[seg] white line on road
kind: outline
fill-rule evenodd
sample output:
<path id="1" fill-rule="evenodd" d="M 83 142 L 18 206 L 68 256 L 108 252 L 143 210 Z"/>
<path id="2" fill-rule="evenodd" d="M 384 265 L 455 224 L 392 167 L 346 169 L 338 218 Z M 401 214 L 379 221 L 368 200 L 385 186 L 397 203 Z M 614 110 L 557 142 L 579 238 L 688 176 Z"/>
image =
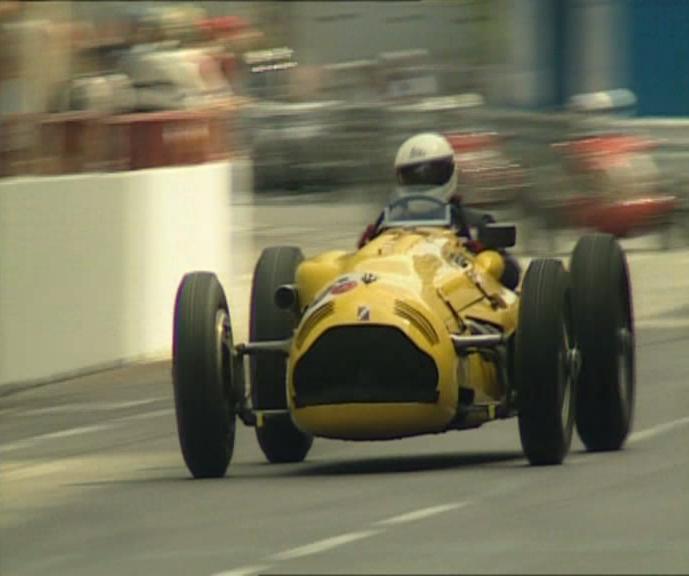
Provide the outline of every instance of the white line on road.
<path id="1" fill-rule="evenodd" d="M 689 417 L 685 417 L 676 420 L 657 425 L 653 427 L 633 433 L 629 437 L 628 442 L 631 443 L 637 442 L 649 439 L 654 437 L 671 431 L 682 426 L 689 424 Z"/>
<path id="2" fill-rule="evenodd" d="M 215 573 L 211 576 L 250 576 L 264 572 L 272 567 L 268 565 L 252 565 L 250 566 L 245 566 L 230 570 Z"/>
<path id="3" fill-rule="evenodd" d="M 120 417 L 113 420 L 113 422 L 126 422 L 140 420 L 145 420 L 156 417 L 165 416 L 169 415 L 174 414 L 175 410 L 170 408 L 166 409 L 163 409 L 147 412 L 126 416 Z"/>
<path id="4" fill-rule="evenodd" d="M 3 453 L 29 447 L 47 440 L 60 439 L 88 433 L 102 431 L 114 427 L 114 424 L 96 424 L 98 425 L 85 426 L 68 429 L 36 436 L 25 439 L 12 443 L 0 446 L 0 452 Z"/>
<path id="5" fill-rule="evenodd" d="M 469 504 L 469 502 L 456 502 L 458 503 L 453 503 L 442 505 L 421 509 L 393 517 L 379 521 L 374 523 L 374 526 L 391 526 L 405 523 L 420 520 L 442 513 L 461 508 Z"/>
<path id="6" fill-rule="evenodd" d="M 364 531 L 347 533 L 334 537 L 322 540 L 303 546 L 281 552 L 272 556 L 271 559 L 280 561 L 285 560 L 289 560 L 319 553 L 359 540 L 375 535 L 381 532 L 380 530 L 366 530 Z"/>
<path id="7" fill-rule="evenodd" d="M 27 438 L 8 444 L 0 445 L 0 453 L 4 453 L 34 446 L 46 441 L 76 436 L 89 433 L 98 432 L 115 428 L 119 424 L 139 420 L 146 420 L 161 416 L 167 416 L 174 413 L 174 409 L 162 409 L 158 410 L 110 419 L 106 422 L 94 425 L 77 427 L 39 435 Z"/>
<path id="8" fill-rule="evenodd" d="M 467 501 L 445 504 L 421 509 L 399 515 L 375 522 L 372 526 L 380 526 L 380 529 L 371 529 L 348 533 L 314 542 L 309 544 L 284 551 L 270 556 L 268 560 L 279 561 L 285 561 L 321 553 L 343 545 L 377 535 L 385 532 L 387 527 L 398 525 L 431 517 L 435 515 L 464 507 L 471 503 Z M 213 574 L 212 576 L 251 576 L 259 572 L 267 570 L 271 566 L 247 566 Z"/>
<path id="9" fill-rule="evenodd" d="M 169 401 L 171 397 L 160 397 L 141 400 L 116 402 L 102 402 L 82 403 L 66 404 L 59 406 L 54 406 L 27 410 L 25 411 L 17 411 L 20 416 L 31 416 L 75 412 L 104 411 L 117 410 L 142 406 L 160 401 Z"/>
<path id="10" fill-rule="evenodd" d="M 36 478 L 44 478 L 48 476 L 62 472 L 68 469 L 70 463 L 59 460 L 53 460 L 30 465 L 9 465 L 3 464 L 0 468 L 4 482 L 16 482 L 25 481 Z"/>
<path id="11" fill-rule="evenodd" d="M 381 529 L 346 533 L 342 535 L 318 541 L 313 543 L 276 554 L 270 557 L 271 560 L 280 561 L 289 560 L 315 554 L 352 542 L 386 532 L 385 528 L 423 519 L 445 512 L 462 508 L 471 505 L 471 501 L 463 501 L 420 509 L 382 520 L 373 523 L 373 526 L 381 527 Z M 671 431 L 685 425 L 689 425 L 689 417 L 685 417 L 633 433 L 629 437 L 628 442 L 632 443 L 646 440 Z M 268 569 L 263 567 L 259 570 L 245 571 L 256 567 L 246 567 L 215 574 L 212 576 L 251 576 L 256 573 Z"/>

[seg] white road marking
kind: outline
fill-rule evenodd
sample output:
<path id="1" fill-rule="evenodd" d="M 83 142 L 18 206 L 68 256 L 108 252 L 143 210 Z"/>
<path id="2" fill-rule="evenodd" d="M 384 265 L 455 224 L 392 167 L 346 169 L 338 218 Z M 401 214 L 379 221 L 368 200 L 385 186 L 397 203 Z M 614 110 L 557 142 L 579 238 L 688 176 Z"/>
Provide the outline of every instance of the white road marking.
<path id="1" fill-rule="evenodd" d="M 40 435 L 28 438 L 12 443 L 0 446 L 0 453 L 4 453 L 33 446 L 44 441 L 65 438 L 93 432 L 102 431 L 114 427 L 114 424 L 99 424 L 95 425 L 78 427 Z"/>
<path id="2" fill-rule="evenodd" d="M 122 417 L 114 419 L 113 422 L 126 422 L 140 420 L 145 420 L 156 417 L 165 416 L 169 415 L 174 414 L 175 410 L 170 408 L 166 409 L 162 409 L 149 412 L 141 413 Z"/>
<path id="3" fill-rule="evenodd" d="M 46 476 L 60 473 L 68 469 L 68 462 L 61 460 L 56 460 L 35 464 L 22 466 L 20 465 L 4 465 L 0 466 L 0 471 L 5 482 L 11 482 L 24 481 L 36 478 L 45 478 Z"/>
<path id="4" fill-rule="evenodd" d="M 394 526 L 427 518 L 435 515 L 464 507 L 471 503 L 468 501 L 440 505 L 417 510 L 375 522 L 372 526 L 379 526 L 379 529 L 371 529 L 348 533 L 314 542 L 309 544 L 284 551 L 270 556 L 268 560 L 277 561 L 285 561 L 321 553 L 346 544 L 374 536 L 385 532 L 387 527 Z M 212 576 L 249 576 L 268 569 L 272 566 L 267 565 L 247 566 L 213 574 Z"/>
<path id="5" fill-rule="evenodd" d="M 392 526 L 414 521 L 420 520 L 442 513 L 467 506 L 470 502 L 458 502 L 426 508 L 425 508 L 382 520 L 374 523 L 373 526 Z"/>
<path id="6" fill-rule="evenodd" d="M 271 559 L 279 561 L 289 560 L 319 553 L 359 540 L 373 536 L 380 533 L 380 530 L 367 530 L 363 531 L 346 533 L 339 536 L 329 538 L 322 540 L 303 546 L 281 552 L 272 556 Z"/>
<path id="7" fill-rule="evenodd" d="M 47 441 L 75 436 L 112 429 L 118 426 L 118 424 L 139 420 L 146 420 L 157 417 L 170 415 L 174 413 L 174 409 L 162 409 L 154 411 L 141 413 L 108 420 L 109 421 L 100 424 L 77 427 L 35 436 L 26 438 L 9 444 L 0 445 L 0 453 L 5 453 L 21 449 L 28 448 Z"/>
<path id="8" fill-rule="evenodd" d="M 386 532 L 385 527 L 395 526 L 406 523 L 421 520 L 438 514 L 465 507 L 472 503 L 469 501 L 464 501 L 424 508 L 372 523 L 376 526 L 383 528 L 378 530 L 368 530 L 348 533 L 282 552 L 271 556 L 271 560 L 280 561 L 289 560 L 315 554 L 329 550 L 345 544 Z M 685 417 L 636 432 L 629 436 L 628 443 L 643 441 L 671 431 L 685 425 L 689 425 L 689 417 Z M 250 576 L 269 567 L 262 567 L 258 570 L 253 569 L 257 567 L 246 567 L 212 575 L 216 576 Z"/>
<path id="9" fill-rule="evenodd" d="M 117 402 L 104 402 L 82 403 L 67 404 L 59 406 L 55 406 L 33 409 L 17 412 L 22 416 L 31 416 L 74 412 L 74 413 L 94 411 L 105 411 L 125 409 L 146 405 L 161 401 L 169 400 L 169 396 L 142 400 Z"/>
<path id="10" fill-rule="evenodd" d="M 249 576 L 263 572 L 265 572 L 273 566 L 267 565 L 253 565 L 251 566 L 245 566 L 230 570 L 219 572 L 212 574 L 212 576 Z"/>
<path id="11" fill-rule="evenodd" d="M 671 431 L 685 425 L 689 425 L 689 417 L 685 417 L 658 425 L 647 429 L 632 433 L 628 439 L 628 443 L 632 443 L 646 440 Z"/>

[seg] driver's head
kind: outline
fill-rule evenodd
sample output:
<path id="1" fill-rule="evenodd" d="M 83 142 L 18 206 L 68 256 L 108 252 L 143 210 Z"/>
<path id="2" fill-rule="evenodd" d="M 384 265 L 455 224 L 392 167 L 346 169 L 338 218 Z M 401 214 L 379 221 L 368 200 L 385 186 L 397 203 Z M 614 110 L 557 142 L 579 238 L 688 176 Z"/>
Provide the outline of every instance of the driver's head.
<path id="1" fill-rule="evenodd" d="M 447 139 L 436 133 L 422 133 L 407 139 L 398 150 L 395 161 L 396 177 L 400 192 L 412 194 L 423 194 L 431 196 L 443 201 L 448 201 L 455 191 L 457 177 L 454 160 L 454 151 Z"/>

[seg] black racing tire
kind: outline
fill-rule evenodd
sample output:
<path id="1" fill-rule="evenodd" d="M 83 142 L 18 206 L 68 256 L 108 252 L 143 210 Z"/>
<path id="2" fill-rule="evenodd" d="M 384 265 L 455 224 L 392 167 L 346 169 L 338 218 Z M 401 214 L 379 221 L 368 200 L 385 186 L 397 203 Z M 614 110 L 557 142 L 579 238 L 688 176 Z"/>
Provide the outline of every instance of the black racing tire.
<path id="1" fill-rule="evenodd" d="M 279 309 L 274 302 L 275 291 L 281 285 L 294 283 L 297 266 L 304 260 L 300 248 L 289 246 L 267 247 L 262 253 L 255 267 L 251 294 L 250 317 L 250 341 L 282 340 L 291 336 L 299 320 L 292 311 Z M 256 430 L 257 440 L 266 458 L 272 463 L 299 462 L 304 460 L 313 442 L 313 438 L 296 427 L 288 416 L 268 416 L 259 420 Z M 252 357 L 250 363 L 252 403 L 255 410 L 287 410 L 286 385 L 286 362 L 283 356 L 266 354 Z"/>
<path id="2" fill-rule="evenodd" d="M 532 262 L 526 272 L 521 293 L 518 327 L 515 345 L 515 378 L 520 436 L 524 453 L 532 465 L 544 465 L 561 464 L 569 451 L 574 426 L 575 410 L 575 375 L 572 358 L 575 348 L 570 302 L 568 273 L 559 261 L 551 259 L 537 259 Z"/>
<path id="3" fill-rule="evenodd" d="M 236 422 L 235 405 L 232 390 L 232 373 L 230 351 L 232 344 L 232 337 L 229 312 L 224 292 L 216 276 L 207 272 L 194 272 L 184 276 L 177 291 L 174 314 L 173 339 L 173 383 L 178 434 L 185 463 L 195 478 L 215 478 L 224 476 L 232 456 L 234 447 Z"/>
<path id="4" fill-rule="evenodd" d="M 630 431 L 633 420 L 635 397 L 635 336 L 632 297 L 628 266 L 624 252 L 615 238 L 608 234 L 592 234 L 580 238 L 573 252 L 570 268 L 576 333 L 581 353 L 581 370 L 578 384 L 576 425 L 579 436 L 589 451 L 607 451 L 621 449 Z"/>
<path id="5" fill-rule="evenodd" d="M 261 426 L 256 426 L 256 435 L 260 448 L 269 462 L 273 464 L 302 462 L 306 457 L 313 443 L 313 437 L 299 430 L 292 421 L 289 415 L 272 415 L 264 418 Z"/>

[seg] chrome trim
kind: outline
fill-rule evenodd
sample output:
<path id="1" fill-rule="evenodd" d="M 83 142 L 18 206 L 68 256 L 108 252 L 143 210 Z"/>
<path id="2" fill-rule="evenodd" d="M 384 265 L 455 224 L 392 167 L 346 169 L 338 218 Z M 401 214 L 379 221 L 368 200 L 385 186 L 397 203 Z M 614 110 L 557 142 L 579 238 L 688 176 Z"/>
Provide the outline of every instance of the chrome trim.
<path id="1" fill-rule="evenodd" d="M 454 346 L 456 351 L 477 347 L 491 347 L 506 343 L 507 340 L 504 334 L 489 334 L 471 335 L 467 336 L 451 334 L 450 337 Z"/>
<path id="2" fill-rule="evenodd" d="M 263 353 L 280 353 L 288 356 L 291 348 L 292 338 L 289 338 L 284 340 L 265 341 L 257 342 L 250 342 L 237 345 L 235 348 L 236 353 L 241 356 L 248 355 L 255 355 Z"/>

